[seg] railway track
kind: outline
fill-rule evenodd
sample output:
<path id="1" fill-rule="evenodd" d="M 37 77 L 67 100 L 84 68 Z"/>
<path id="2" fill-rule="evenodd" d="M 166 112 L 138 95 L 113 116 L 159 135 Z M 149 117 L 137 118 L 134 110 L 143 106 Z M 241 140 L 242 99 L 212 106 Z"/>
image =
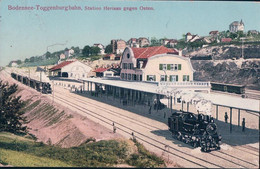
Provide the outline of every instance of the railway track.
<path id="1" fill-rule="evenodd" d="M 178 159 L 178 163 L 179 161 L 183 161 L 189 164 L 184 167 L 195 167 L 210 168 L 215 167 L 224 168 L 228 167 L 239 168 L 259 168 L 259 163 L 257 165 L 240 157 L 235 156 L 229 153 L 220 151 L 216 152 L 207 153 L 207 156 L 216 159 L 215 161 L 208 161 L 208 158 L 200 157 L 191 154 L 181 150 L 181 148 L 174 146 L 169 146 L 169 150 L 165 150 L 165 147 L 168 143 L 149 135 L 143 133 L 145 132 L 140 132 L 134 127 L 138 126 L 144 128 L 149 131 L 150 130 L 161 130 L 161 128 L 154 124 L 148 123 L 146 121 L 142 121 L 137 118 L 133 118 L 123 114 L 118 111 L 113 111 L 108 108 L 91 102 L 91 99 L 86 99 L 85 97 L 68 93 L 66 97 L 76 102 L 69 101 L 63 98 L 65 92 L 57 92 L 57 89 L 55 92 L 55 99 L 60 101 L 75 109 L 85 113 L 88 117 L 91 116 L 94 121 L 98 121 L 103 123 L 107 127 L 111 127 L 113 120 L 94 111 L 88 108 L 80 106 L 79 104 L 83 104 L 89 107 L 94 107 L 96 110 L 108 113 L 114 116 L 120 116 L 121 119 L 126 120 L 130 122 L 136 126 L 132 127 L 126 126 L 123 122 L 119 121 L 116 122 L 117 128 L 128 136 L 131 136 L 132 132 L 137 133 L 136 138 L 146 144 L 158 149 L 163 152 L 167 152 L 173 158 Z M 247 145 L 237 148 L 241 154 L 248 154 L 253 155 L 259 157 L 258 149 Z M 174 141 L 179 144 L 184 144 L 178 141 Z M 166 134 L 161 132 L 157 133 Z M 225 164 L 225 166 L 222 165 Z"/>
<path id="2" fill-rule="evenodd" d="M 118 115 L 126 120 L 130 121 L 130 122 L 143 127 L 149 130 L 153 129 L 151 130 L 157 129 L 158 131 L 158 127 L 155 126 L 150 124 L 144 123 L 144 122 L 137 119 L 130 118 L 115 111 L 108 110 L 108 108 L 105 108 L 99 105 L 98 106 L 90 102 L 84 101 L 81 100 L 83 99 L 77 98 L 80 96 L 68 96 L 71 98 L 76 101 L 73 103 L 71 103 L 61 97 L 56 96 L 56 98 L 60 100 L 61 102 L 65 102 L 71 106 L 82 111 L 90 115 L 95 116 L 95 118 L 99 118 L 99 120 L 103 120 L 106 119 L 106 122 L 110 127 L 113 121 L 113 120 L 107 118 L 101 115 L 83 107 L 77 104 L 81 103 L 87 106 L 91 106 L 104 112 L 105 111 L 110 114 L 113 114 L 114 116 L 118 116 Z M 176 157 L 184 156 L 182 155 L 188 156 L 189 159 L 195 159 L 191 161 L 196 163 L 193 164 L 200 166 L 198 167 L 219 167 L 221 168 L 225 166 L 220 166 L 221 163 L 211 162 L 210 162 L 198 157 L 196 157 L 185 152 L 181 151 L 175 147 L 170 146 L 170 150 L 174 152 L 167 152 L 169 153 Z M 232 167 L 237 167 L 248 168 L 257 167 L 257 165 L 245 160 L 237 160 L 241 158 L 239 158 L 228 154 L 223 154 L 221 155 L 229 156 L 230 159 L 226 159 L 214 152 L 215 153 L 209 153 L 208 155 L 226 162 L 227 163 L 232 164 Z M 122 127 L 118 128 L 119 129 L 128 133 L 129 134 L 131 134 L 131 130 L 132 131 L 139 134 L 137 138 L 151 145 L 160 149 L 160 150 L 164 150 L 165 143 L 159 141 L 155 139 L 141 133 L 117 122 L 116 124 Z M 146 139 L 150 140 L 151 141 L 146 141 Z M 176 154 L 176 153 L 180 153 L 181 154 Z M 60 93 L 58 94 L 62 94 L 64 93 Z M 200 163 L 196 162 L 200 161 Z M 160 145 L 160 147 L 157 146 Z M 200 164 L 205 164 L 203 165 Z"/>

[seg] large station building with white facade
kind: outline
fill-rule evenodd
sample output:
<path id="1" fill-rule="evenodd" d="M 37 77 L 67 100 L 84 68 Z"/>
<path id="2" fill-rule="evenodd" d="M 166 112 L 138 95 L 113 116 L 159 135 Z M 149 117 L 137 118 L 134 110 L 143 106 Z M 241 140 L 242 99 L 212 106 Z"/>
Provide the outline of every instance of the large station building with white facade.
<path id="1" fill-rule="evenodd" d="M 120 76 L 122 80 L 133 81 L 144 81 L 165 82 L 178 82 L 193 81 L 193 74 L 194 70 L 191 64 L 190 59 L 179 55 L 178 51 L 174 49 L 167 48 L 163 46 L 154 46 L 156 47 L 138 48 L 134 48 L 126 47 L 123 54 L 121 62 L 121 72 Z"/>

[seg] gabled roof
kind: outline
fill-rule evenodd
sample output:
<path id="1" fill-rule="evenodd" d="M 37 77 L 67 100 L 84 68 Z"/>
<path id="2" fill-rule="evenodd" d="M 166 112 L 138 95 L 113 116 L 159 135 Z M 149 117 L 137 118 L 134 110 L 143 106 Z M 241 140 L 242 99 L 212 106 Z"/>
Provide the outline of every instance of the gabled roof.
<path id="1" fill-rule="evenodd" d="M 101 73 L 104 72 L 110 68 L 98 68 L 92 72 L 97 72 Z"/>
<path id="2" fill-rule="evenodd" d="M 216 34 L 220 33 L 216 30 L 217 31 L 210 31 L 209 34 Z"/>
<path id="3" fill-rule="evenodd" d="M 164 54 L 169 53 L 174 54 L 178 54 L 178 52 L 176 50 L 164 47 L 165 46 L 153 46 L 155 47 L 139 48 L 131 48 L 133 52 L 135 58 L 137 59 L 148 58 L 158 54 Z"/>
<path id="4" fill-rule="evenodd" d="M 57 70 L 58 70 L 67 65 L 75 61 L 65 61 L 49 69 L 52 71 Z"/>

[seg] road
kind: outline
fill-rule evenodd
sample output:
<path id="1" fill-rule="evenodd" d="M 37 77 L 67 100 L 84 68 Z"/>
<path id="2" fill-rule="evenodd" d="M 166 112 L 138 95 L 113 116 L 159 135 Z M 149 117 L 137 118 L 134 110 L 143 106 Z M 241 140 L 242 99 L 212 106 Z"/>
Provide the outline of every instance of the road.
<path id="1" fill-rule="evenodd" d="M 168 158 L 172 161 L 177 163 L 185 167 L 216 168 L 259 168 L 259 149 L 247 145 L 239 146 L 234 146 L 226 145 L 219 151 L 213 151 L 209 153 L 202 153 L 199 148 L 194 149 L 187 145 L 171 138 L 171 134 L 168 130 L 167 125 L 159 120 L 135 113 L 122 109 L 122 106 L 115 107 L 105 103 L 86 97 L 81 96 L 70 92 L 70 91 L 57 86 L 55 86 L 55 93 L 54 98 L 55 102 L 59 103 L 66 106 L 72 110 L 108 128 L 112 128 L 112 123 L 114 122 L 117 128 L 117 132 L 127 138 L 133 137 L 131 136 L 133 131 L 137 140 L 142 143 L 151 151 L 159 155 L 163 155 L 166 159 Z M 48 96 L 52 99 L 52 95 Z M 117 99 L 116 102 L 120 102 Z M 164 146 L 168 145 L 168 147 Z"/>

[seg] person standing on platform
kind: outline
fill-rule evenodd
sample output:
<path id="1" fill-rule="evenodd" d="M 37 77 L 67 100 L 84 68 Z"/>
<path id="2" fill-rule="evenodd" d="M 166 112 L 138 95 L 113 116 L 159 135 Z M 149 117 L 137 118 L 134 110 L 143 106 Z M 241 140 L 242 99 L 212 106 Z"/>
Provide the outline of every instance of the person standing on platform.
<path id="1" fill-rule="evenodd" d="M 150 104 L 149 110 L 149 114 L 151 114 L 151 112 L 152 106 Z"/>
<path id="2" fill-rule="evenodd" d="M 113 125 L 113 133 L 116 133 L 116 127 L 114 123 L 114 121 L 112 125 Z"/>
<path id="3" fill-rule="evenodd" d="M 245 118 L 243 118 L 242 123 L 242 132 L 246 131 L 245 130 Z"/>
<path id="4" fill-rule="evenodd" d="M 225 117 L 224 115 L 225 121 L 226 124 L 228 120 L 228 116 L 226 111 L 225 113 Z"/>

